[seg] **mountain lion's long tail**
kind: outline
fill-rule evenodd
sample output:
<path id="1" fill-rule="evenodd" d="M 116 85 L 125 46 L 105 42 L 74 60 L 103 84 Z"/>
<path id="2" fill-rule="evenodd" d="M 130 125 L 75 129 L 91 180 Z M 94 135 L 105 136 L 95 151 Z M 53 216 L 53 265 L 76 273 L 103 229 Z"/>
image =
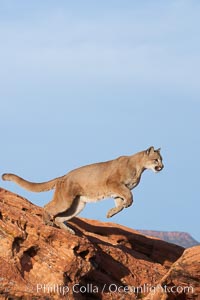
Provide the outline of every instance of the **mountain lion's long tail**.
<path id="1" fill-rule="evenodd" d="M 12 181 L 16 183 L 25 189 L 34 192 L 41 192 L 50 190 L 54 188 L 56 184 L 56 182 L 63 177 L 59 177 L 49 181 L 40 183 L 35 183 L 27 181 L 20 177 L 14 174 L 8 174 L 8 173 L 2 175 L 2 179 L 8 181 Z"/>

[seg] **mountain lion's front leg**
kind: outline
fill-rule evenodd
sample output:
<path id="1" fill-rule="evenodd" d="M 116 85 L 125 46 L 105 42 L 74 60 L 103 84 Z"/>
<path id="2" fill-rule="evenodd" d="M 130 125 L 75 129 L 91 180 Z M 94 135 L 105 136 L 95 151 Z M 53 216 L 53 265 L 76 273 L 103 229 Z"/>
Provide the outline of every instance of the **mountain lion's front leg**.
<path id="1" fill-rule="evenodd" d="M 114 199 L 116 207 L 113 208 L 109 210 L 107 214 L 107 218 L 109 218 L 113 216 L 123 210 L 124 208 L 123 201 L 124 203 L 123 199 L 119 198 L 115 198 L 115 201 Z"/>
<path id="2" fill-rule="evenodd" d="M 115 200 L 115 207 L 109 210 L 107 214 L 107 218 L 109 218 L 113 216 L 121 211 L 125 208 L 129 207 L 133 202 L 133 197 L 131 191 L 126 187 L 124 186 L 119 189 L 119 186 L 118 189 L 117 197 L 116 195 L 114 202 Z"/>

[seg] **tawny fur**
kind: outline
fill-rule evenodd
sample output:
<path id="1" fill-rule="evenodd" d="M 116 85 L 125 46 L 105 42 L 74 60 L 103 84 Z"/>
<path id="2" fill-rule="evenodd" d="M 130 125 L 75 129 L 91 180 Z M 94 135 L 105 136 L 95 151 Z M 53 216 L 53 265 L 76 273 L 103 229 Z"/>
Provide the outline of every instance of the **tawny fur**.
<path id="1" fill-rule="evenodd" d="M 107 216 L 109 218 L 121 211 L 121 210 L 130 206 L 133 202 L 133 198 L 131 190 L 139 184 L 142 173 L 146 169 L 151 169 L 156 172 L 162 170 L 163 167 L 162 158 L 160 154 L 160 149 L 156 150 L 152 147 L 148 149 L 131 156 L 122 156 L 116 159 L 110 161 L 92 164 L 73 170 L 65 175 L 43 183 L 35 183 L 27 181 L 16 175 L 12 174 L 3 174 L 1 179 L 13 181 L 24 188 L 34 192 L 40 192 L 55 189 L 55 192 L 53 198 L 44 208 L 44 220 L 46 224 L 50 224 L 54 223 L 61 228 L 66 229 L 72 233 L 75 232 L 62 222 L 69 220 L 80 213 L 88 202 L 94 202 L 102 199 L 111 197 L 114 198 L 115 203 L 115 207 L 108 211 Z"/>

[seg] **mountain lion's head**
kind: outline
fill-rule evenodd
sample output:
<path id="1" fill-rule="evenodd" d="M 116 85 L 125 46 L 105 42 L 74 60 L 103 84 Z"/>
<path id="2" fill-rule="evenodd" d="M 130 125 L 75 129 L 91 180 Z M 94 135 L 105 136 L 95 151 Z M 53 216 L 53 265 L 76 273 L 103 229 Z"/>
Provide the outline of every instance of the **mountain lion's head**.
<path id="1" fill-rule="evenodd" d="M 145 159 L 144 166 L 146 169 L 150 169 L 154 171 L 154 172 L 158 172 L 162 170 L 164 167 L 163 163 L 162 162 L 162 157 L 160 153 L 160 148 L 156 150 L 155 151 L 154 147 L 150 147 L 145 151 L 145 155 L 144 157 Z"/>

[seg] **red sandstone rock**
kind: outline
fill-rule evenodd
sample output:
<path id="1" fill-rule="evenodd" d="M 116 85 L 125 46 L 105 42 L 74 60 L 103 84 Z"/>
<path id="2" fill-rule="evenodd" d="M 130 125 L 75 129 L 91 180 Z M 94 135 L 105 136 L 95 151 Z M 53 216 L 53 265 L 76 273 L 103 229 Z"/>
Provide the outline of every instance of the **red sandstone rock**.
<path id="1" fill-rule="evenodd" d="M 183 253 L 184 248 L 157 239 L 144 236 L 136 231 L 117 224 L 94 221 L 79 218 L 75 218 L 69 222 L 76 232 L 75 236 L 61 229 L 44 225 L 42 221 L 42 208 L 35 206 L 27 200 L 8 191 L 0 188 L 0 294 L 3 298 L 16 299 L 83 299 L 134 299 L 147 293 L 149 291 L 134 292 L 134 287 L 153 286 L 160 282 L 172 265 Z"/>
<path id="2" fill-rule="evenodd" d="M 153 292 L 148 295 L 144 300 L 161 300 L 159 299 L 174 300 L 178 299 L 183 300 L 200 300 L 200 246 L 195 246 L 184 251 L 183 255 L 172 265 L 170 269 L 160 281 L 157 286 L 157 290 L 155 294 Z"/>

